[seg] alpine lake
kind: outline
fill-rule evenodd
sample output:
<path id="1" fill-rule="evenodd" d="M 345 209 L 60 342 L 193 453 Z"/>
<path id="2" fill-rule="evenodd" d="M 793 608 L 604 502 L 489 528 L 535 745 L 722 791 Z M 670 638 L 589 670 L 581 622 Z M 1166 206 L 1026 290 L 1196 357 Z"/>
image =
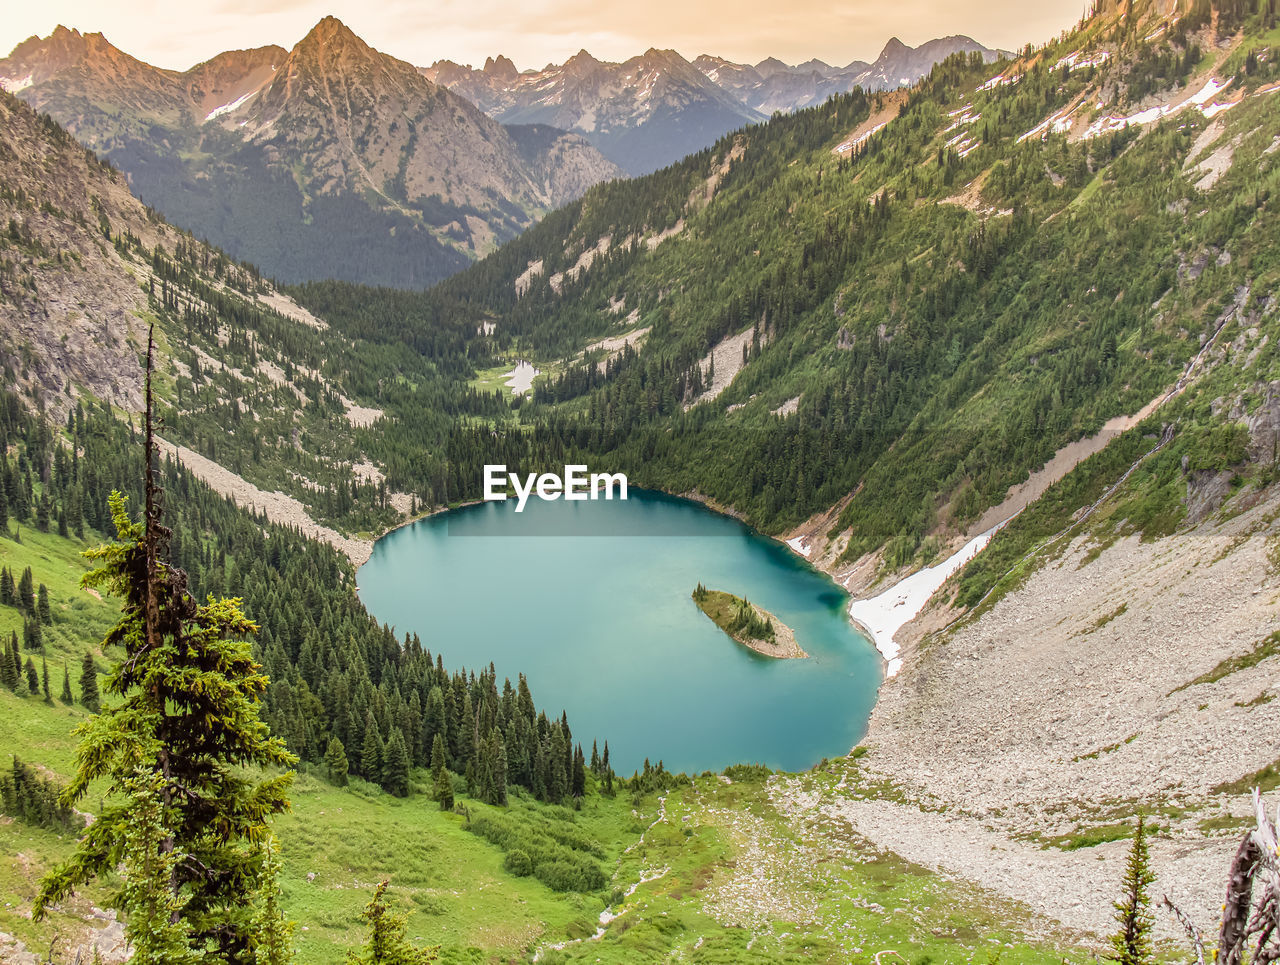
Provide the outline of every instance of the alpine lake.
<path id="1" fill-rule="evenodd" d="M 622 777 L 661 758 L 668 770 L 696 773 L 743 762 L 794 772 L 848 752 L 864 733 L 883 673 L 880 655 L 847 618 L 848 594 L 781 543 L 691 501 L 632 488 L 626 501 L 529 501 L 519 514 L 513 501 L 480 503 L 423 519 L 382 537 L 358 574 L 359 594 L 371 614 L 444 656 L 445 667 L 479 671 L 494 663 L 499 681 L 525 673 L 537 706 L 550 714 L 566 710 L 574 735 L 589 756 L 592 739 L 609 742 L 611 764 Z M 780 660 L 760 655 L 731 639 L 699 610 L 690 595 L 698 583 L 750 599 L 790 627 L 809 658 Z"/>

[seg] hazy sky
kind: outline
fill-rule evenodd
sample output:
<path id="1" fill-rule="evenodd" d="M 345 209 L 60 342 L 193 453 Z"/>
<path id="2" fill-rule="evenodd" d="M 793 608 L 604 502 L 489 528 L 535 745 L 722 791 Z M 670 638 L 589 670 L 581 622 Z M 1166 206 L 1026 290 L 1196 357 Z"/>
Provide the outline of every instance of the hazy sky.
<path id="1" fill-rule="evenodd" d="M 0 31 L 0 56 L 31 35 L 47 36 L 56 24 L 104 33 L 115 46 L 154 65 L 182 70 L 227 49 L 277 44 L 291 48 L 324 14 L 336 15 L 374 47 L 421 66 L 442 58 L 480 66 L 488 54 L 505 53 L 522 69 L 560 62 L 584 47 L 600 59 L 621 60 L 652 47 L 674 48 L 689 58 L 706 52 L 753 63 L 772 55 L 794 64 L 815 56 L 834 64 L 873 59 L 888 38 L 895 35 L 912 46 L 933 38 L 963 32 L 988 45 L 1012 49 L 1029 42 L 1044 42 L 1080 19 L 1084 0 L 793 0 L 634 0 L 625 3 L 575 0 L 208 0 L 188 6 L 165 0 L 6 0 Z"/>

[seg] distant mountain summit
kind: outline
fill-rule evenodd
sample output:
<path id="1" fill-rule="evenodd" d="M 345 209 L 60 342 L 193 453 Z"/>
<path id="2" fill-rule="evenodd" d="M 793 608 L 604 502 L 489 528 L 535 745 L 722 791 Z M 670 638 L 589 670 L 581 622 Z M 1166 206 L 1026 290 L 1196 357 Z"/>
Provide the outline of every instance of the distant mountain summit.
<path id="1" fill-rule="evenodd" d="M 519 73 L 507 57 L 488 58 L 482 70 L 441 60 L 421 72 L 431 80 L 454 91 L 503 123 L 541 122 L 577 132 L 631 174 L 643 174 L 706 147 L 729 130 L 763 120 L 777 111 L 790 112 L 814 105 L 859 86 L 875 91 L 915 84 L 938 62 L 959 51 L 980 53 L 989 62 L 1003 55 L 964 36 L 935 39 L 915 49 L 892 38 L 873 64 L 857 61 L 838 68 L 816 59 L 794 67 L 772 57 L 752 66 L 705 54 L 690 62 L 674 51 L 653 49 L 622 63 L 601 62 L 584 49 L 562 64 Z"/>
<path id="2" fill-rule="evenodd" d="M 545 212 L 578 196 L 590 185 L 623 173 L 578 136 L 560 131 L 511 131 L 411 66 L 371 48 L 335 17 L 325 17 L 289 52 L 277 46 L 225 53 L 182 73 L 156 68 L 119 51 L 102 36 L 59 27 L 49 38 L 30 38 L 0 63 L 0 84 L 59 121 L 87 145 L 125 170 L 135 191 L 176 223 L 188 226 L 282 280 L 337 278 L 406 287 L 428 286 L 523 230 Z"/>
<path id="3" fill-rule="evenodd" d="M 540 71 L 518 73 L 506 57 L 490 58 L 482 71 L 443 60 L 421 71 L 426 77 L 456 92 L 502 123 L 545 124 L 579 133 L 607 157 L 633 175 L 647 173 L 702 148 L 726 132 L 765 118 L 709 79 L 674 50 L 652 49 L 623 63 L 600 62 L 584 49 L 561 65 L 550 65 Z"/>

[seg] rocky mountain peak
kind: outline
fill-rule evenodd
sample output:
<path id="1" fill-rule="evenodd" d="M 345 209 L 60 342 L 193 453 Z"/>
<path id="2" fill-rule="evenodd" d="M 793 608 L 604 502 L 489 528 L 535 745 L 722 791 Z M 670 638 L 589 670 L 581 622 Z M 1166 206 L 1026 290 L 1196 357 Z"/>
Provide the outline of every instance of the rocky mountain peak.
<path id="1" fill-rule="evenodd" d="M 581 72 L 599 67 L 601 63 L 595 58 L 585 49 L 581 49 L 578 53 L 574 55 L 565 62 L 564 67 L 566 71 L 572 71 Z"/>
<path id="2" fill-rule="evenodd" d="M 910 52 L 914 49 L 903 43 L 898 37 L 891 37 L 886 43 L 878 57 L 878 61 L 882 61 L 894 56 L 905 54 Z"/>
<path id="3" fill-rule="evenodd" d="M 484 73 L 498 80 L 507 81 L 514 80 L 518 75 L 518 71 L 512 60 L 502 55 L 487 58 L 483 69 Z"/>
<path id="4" fill-rule="evenodd" d="M 761 61 L 754 66 L 756 70 L 762 77 L 768 77 L 778 73 L 786 72 L 790 70 L 789 66 L 774 56 Z"/>
<path id="5" fill-rule="evenodd" d="M 305 56 L 314 56 L 326 61 L 353 55 L 364 57 L 377 56 L 376 52 L 341 21 L 332 16 L 326 16 L 318 22 L 294 48 L 293 53 Z"/>

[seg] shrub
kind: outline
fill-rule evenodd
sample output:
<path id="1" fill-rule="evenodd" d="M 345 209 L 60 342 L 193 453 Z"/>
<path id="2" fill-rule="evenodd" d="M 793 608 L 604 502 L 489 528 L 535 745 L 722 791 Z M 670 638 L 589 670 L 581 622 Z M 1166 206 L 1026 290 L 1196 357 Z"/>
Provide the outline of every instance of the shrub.
<path id="1" fill-rule="evenodd" d="M 506 871 L 518 877 L 526 877 L 533 872 L 532 862 L 528 854 L 519 848 L 507 852 L 503 865 Z"/>

